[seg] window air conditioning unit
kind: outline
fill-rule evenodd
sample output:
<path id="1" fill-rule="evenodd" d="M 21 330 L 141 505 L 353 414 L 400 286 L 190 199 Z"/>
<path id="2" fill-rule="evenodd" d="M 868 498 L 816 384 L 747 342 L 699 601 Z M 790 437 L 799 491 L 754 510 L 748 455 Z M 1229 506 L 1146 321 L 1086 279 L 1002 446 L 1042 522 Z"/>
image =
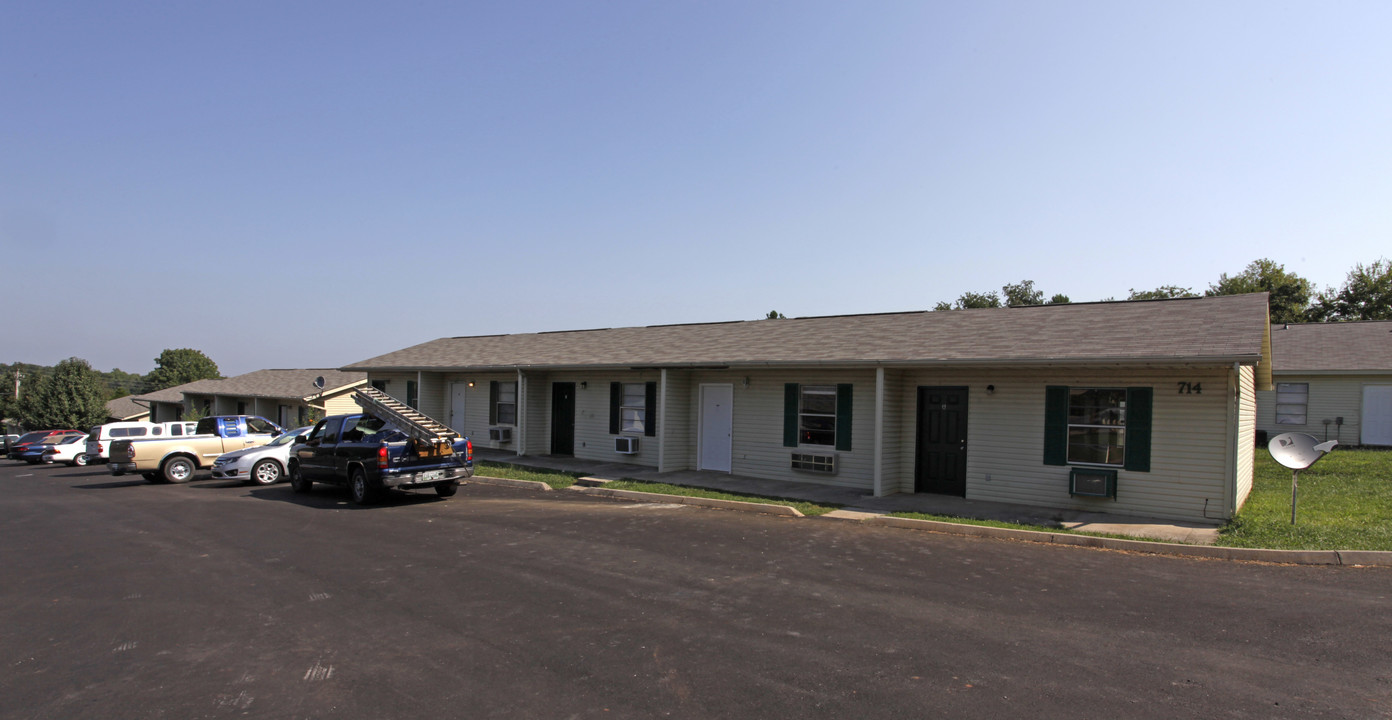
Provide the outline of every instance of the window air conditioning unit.
<path id="1" fill-rule="evenodd" d="M 1082 468 L 1075 467 L 1070 469 L 1070 484 L 1069 489 L 1070 495 L 1090 497 L 1109 497 L 1115 500 L 1117 495 L 1117 470 Z"/>
<path id="2" fill-rule="evenodd" d="M 790 467 L 794 470 L 831 474 L 835 474 L 837 470 L 837 455 L 833 453 L 792 453 Z"/>
<path id="3" fill-rule="evenodd" d="M 637 454 L 639 451 L 639 438 L 632 436 L 621 436 L 615 438 L 615 452 L 621 454 Z"/>
<path id="4" fill-rule="evenodd" d="M 489 439 L 492 441 L 507 443 L 512 441 L 512 428 L 508 427 L 496 427 L 489 429 Z"/>

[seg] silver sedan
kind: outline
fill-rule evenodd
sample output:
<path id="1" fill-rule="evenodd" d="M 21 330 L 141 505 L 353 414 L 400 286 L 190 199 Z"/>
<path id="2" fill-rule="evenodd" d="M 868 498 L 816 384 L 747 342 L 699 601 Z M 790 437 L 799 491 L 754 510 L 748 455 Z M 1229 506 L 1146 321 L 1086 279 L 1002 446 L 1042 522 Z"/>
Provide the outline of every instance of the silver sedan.
<path id="1" fill-rule="evenodd" d="M 285 432 L 267 445 L 243 449 L 221 455 L 212 464 L 212 477 L 216 479 L 232 479 L 262 485 L 270 485 L 279 482 L 285 478 L 285 470 L 290 448 L 295 439 L 307 435 L 311 427 L 307 426 Z"/>

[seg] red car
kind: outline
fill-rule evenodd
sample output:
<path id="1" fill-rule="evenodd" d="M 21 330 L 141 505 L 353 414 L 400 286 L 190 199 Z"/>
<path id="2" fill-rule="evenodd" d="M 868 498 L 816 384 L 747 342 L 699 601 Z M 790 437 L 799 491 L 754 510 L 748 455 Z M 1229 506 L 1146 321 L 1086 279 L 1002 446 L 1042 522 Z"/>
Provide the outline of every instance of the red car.
<path id="1" fill-rule="evenodd" d="M 10 459 L 19 459 L 20 454 L 33 445 L 41 442 L 48 437 L 72 434 L 82 432 L 77 430 L 69 429 L 65 430 L 50 430 L 29 432 L 21 436 L 17 442 L 10 444 L 7 456 Z"/>

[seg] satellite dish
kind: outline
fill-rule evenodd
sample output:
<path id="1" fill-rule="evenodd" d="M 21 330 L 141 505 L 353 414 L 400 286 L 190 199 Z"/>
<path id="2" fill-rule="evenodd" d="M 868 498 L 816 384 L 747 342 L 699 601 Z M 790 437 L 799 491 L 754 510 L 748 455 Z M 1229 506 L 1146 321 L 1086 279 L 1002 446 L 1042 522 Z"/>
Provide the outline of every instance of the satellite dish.
<path id="1" fill-rule="evenodd" d="M 325 386 L 326 382 L 324 376 L 317 376 L 313 382 L 313 384 L 317 389 L 322 390 Z"/>
<path id="2" fill-rule="evenodd" d="M 1304 433 L 1293 432 L 1278 435 L 1271 439 L 1268 448 L 1270 454 L 1279 464 L 1294 470 L 1307 469 L 1338 444 L 1338 440 L 1321 443 L 1314 436 Z"/>
<path id="3" fill-rule="evenodd" d="M 1269 454 L 1279 463 L 1292 470 L 1291 524 L 1295 525 L 1297 518 L 1298 475 L 1300 471 L 1311 466 L 1338 444 L 1337 440 L 1321 443 L 1314 436 L 1304 433 L 1293 432 L 1279 435 L 1272 438 L 1268 445 Z"/>

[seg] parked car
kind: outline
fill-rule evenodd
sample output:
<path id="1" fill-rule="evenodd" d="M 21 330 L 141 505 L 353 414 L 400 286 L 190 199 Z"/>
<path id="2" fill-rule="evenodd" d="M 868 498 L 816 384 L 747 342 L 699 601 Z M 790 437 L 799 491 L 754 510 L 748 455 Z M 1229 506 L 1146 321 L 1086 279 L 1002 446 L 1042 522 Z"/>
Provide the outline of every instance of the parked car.
<path id="1" fill-rule="evenodd" d="M 42 439 L 38 442 L 33 443 L 20 453 L 19 459 L 32 464 L 38 464 L 42 462 L 45 454 L 59 443 L 72 442 L 76 439 L 85 439 L 85 435 L 80 433 L 73 433 L 65 435 L 51 435 Z"/>
<path id="2" fill-rule="evenodd" d="M 86 447 L 90 463 L 108 463 L 111 445 L 122 438 L 135 440 L 149 438 L 178 437 L 195 434 L 196 423 L 191 421 L 181 421 L 158 423 L 139 421 L 121 421 L 96 426 L 90 429 Z"/>
<path id="3" fill-rule="evenodd" d="M 11 444 L 7 457 L 11 459 L 20 459 L 20 455 L 31 446 L 49 437 L 81 433 L 81 431 L 70 429 L 65 430 L 50 430 L 32 431 L 21 436 L 17 442 Z"/>
<path id="4" fill-rule="evenodd" d="M 306 437 L 312 427 L 306 426 L 285 432 L 266 445 L 236 450 L 219 456 L 212 465 L 212 477 L 216 479 L 235 479 L 262 485 L 271 485 L 285 479 L 288 458 L 291 447 L 295 440 Z"/>
<path id="5" fill-rule="evenodd" d="M 88 436 L 81 434 L 64 436 L 56 443 L 45 445 L 41 455 L 40 461 L 44 463 L 62 463 L 72 466 L 87 466 L 89 457 L 86 453 L 86 443 Z"/>

